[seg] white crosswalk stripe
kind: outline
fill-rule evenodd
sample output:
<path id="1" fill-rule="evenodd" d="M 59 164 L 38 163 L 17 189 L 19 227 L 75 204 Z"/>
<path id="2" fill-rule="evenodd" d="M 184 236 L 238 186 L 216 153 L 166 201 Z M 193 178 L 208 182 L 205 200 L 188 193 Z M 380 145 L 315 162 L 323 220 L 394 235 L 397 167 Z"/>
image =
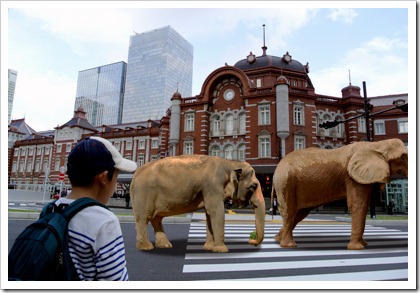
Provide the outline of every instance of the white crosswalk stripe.
<path id="1" fill-rule="evenodd" d="M 183 272 L 190 275 L 192 280 L 224 280 L 297 281 L 301 280 L 314 281 L 333 281 L 408 280 L 408 232 L 366 225 L 364 237 L 368 244 L 365 250 L 359 250 L 355 251 L 346 249 L 350 237 L 351 225 L 347 223 L 339 224 L 329 222 L 324 224 L 300 223 L 293 232 L 298 247 L 293 249 L 281 248 L 274 239 L 282 224 L 266 223 L 265 230 L 265 238 L 262 244 L 257 247 L 248 244 L 248 237 L 255 228 L 254 224 L 245 224 L 225 223 L 225 243 L 229 249 L 229 253 L 214 253 L 202 250 L 206 235 L 206 222 L 191 222 Z"/>

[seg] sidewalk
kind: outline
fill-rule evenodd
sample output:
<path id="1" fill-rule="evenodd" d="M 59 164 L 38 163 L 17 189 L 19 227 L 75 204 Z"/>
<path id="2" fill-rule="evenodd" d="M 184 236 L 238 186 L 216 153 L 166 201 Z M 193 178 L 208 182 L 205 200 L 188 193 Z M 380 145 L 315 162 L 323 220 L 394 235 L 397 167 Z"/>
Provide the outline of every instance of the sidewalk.
<path id="1" fill-rule="evenodd" d="M 319 222 L 323 223 L 328 222 L 342 222 L 351 223 L 351 219 L 349 215 L 342 214 L 322 213 L 318 214 L 314 213 L 310 213 L 302 222 L 313 223 Z M 14 190 L 9 190 L 9 196 L 8 200 L 14 202 L 22 202 L 43 204 L 43 194 L 40 192 L 33 192 Z M 225 217 L 225 222 L 255 222 L 255 216 L 253 210 L 250 208 L 243 208 L 239 209 L 235 208 L 234 209 L 226 210 Z M 189 223 L 192 221 L 206 221 L 205 211 L 202 209 L 192 213 L 190 213 L 167 217 L 163 218 L 163 223 Z M 131 208 L 127 209 L 122 207 L 109 207 L 115 213 L 120 222 L 135 222 Z M 8 212 L 8 219 L 27 219 L 36 220 L 39 216 L 39 212 L 33 210 L 26 212 Z M 374 224 L 378 225 L 386 223 L 407 223 L 407 220 L 376 220 L 367 219 L 365 223 L 370 225 Z M 267 212 L 265 219 L 265 223 L 283 223 L 281 216 L 277 214 L 273 216 Z M 45 203 L 49 202 L 52 200 L 46 197 Z"/>

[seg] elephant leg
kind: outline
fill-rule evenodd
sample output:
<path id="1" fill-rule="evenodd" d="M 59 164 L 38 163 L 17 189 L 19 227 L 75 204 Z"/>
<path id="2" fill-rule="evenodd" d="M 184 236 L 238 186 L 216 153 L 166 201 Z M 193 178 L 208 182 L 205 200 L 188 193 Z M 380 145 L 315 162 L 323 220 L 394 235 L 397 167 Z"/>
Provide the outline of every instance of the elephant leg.
<path id="1" fill-rule="evenodd" d="M 224 230 L 225 214 L 223 200 L 215 206 L 213 206 L 207 210 L 208 215 L 207 220 L 208 233 L 213 233 L 213 245 L 211 250 L 214 252 L 226 252 L 229 250 L 224 243 Z M 207 239 L 208 242 L 211 239 Z"/>
<path id="2" fill-rule="evenodd" d="M 155 232 L 156 241 L 155 246 L 161 248 L 172 248 L 172 245 L 168 239 L 164 231 L 162 223 L 163 217 L 159 216 L 157 216 L 151 219 L 151 223 Z"/>
<path id="3" fill-rule="evenodd" d="M 371 189 L 371 185 L 367 185 L 355 184 L 355 186 L 350 186 L 347 191 L 348 196 L 347 200 L 349 209 L 351 213 L 352 222 L 351 233 L 350 241 L 347 246 L 347 249 L 352 250 L 363 250 L 368 243 L 362 238 L 364 233 L 366 220 L 366 215 L 368 210 L 369 204 L 369 196 Z"/>
<path id="4" fill-rule="evenodd" d="M 139 250 L 150 250 L 154 248 L 153 244 L 149 241 L 148 234 L 148 222 L 147 218 L 143 218 L 139 216 L 135 215 L 135 224 L 137 236 L 136 237 L 136 248 Z"/>
<path id="5" fill-rule="evenodd" d="M 289 208 L 289 210 L 285 210 L 288 208 L 282 208 L 281 210 L 280 208 L 282 219 L 283 217 L 283 226 L 280 230 L 278 234 L 274 237 L 276 241 L 281 245 L 279 246 L 286 248 L 290 248 L 297 247 L 297 245 L 293 238 L 293 230 L 296 225 L 299 221 L 295 221 L 298 217 L 298 212 L 297 214 L 296 208 Z"/>
<path id="6" fill-rule="evenodd" d="M 214 237 L 210 219 L 210 217 L 206 210 L 206 243 L 205 243 L 203 248 L 206 250 L 213 250 L 214 242 Z"/>

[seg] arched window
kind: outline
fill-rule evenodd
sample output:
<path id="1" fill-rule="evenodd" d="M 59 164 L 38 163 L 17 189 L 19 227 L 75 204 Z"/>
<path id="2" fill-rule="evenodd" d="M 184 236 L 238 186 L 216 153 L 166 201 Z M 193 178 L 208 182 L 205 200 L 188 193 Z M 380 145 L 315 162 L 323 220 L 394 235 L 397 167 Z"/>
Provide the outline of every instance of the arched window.
<path id="1" fill-rule="evenodd" d="M 229 145 L 225 147 L 224 153 L 224 157 L 227 159 L 233 160 L 234 159 L 233 156 L 233 151 L 234 149 L 232 145 Z"/>
<path id="2" fill-rule="evenodd" d="M 220 156 L 220 147 L 216 145 L 212 147 L 210 153 L 211 156 Z"/>
<path id="3" fill-rule="evenodd" d="M 246 159 L 246 149 L 245 144 L 243 144 L 238 147 L 238 160 L 241 161 L 245 161 Z"/>
<path id="4" fill-rule="evenodd" d="M 241 113 L 239 116 L 239 134 L 245 134 L 246 132 L 246 115 L 245 113 Z"/>
<path id="5" fill-rule="evenodd" d="M 213 117 L 212 128 L 213 135 L 216 136 L 220 135 L 221 124 L 220 123 L 220 116 L 217 115 Z"/>
<path id="6" fill-rule="evenodd" d="M 225 134 L 228 135 L 232 135 L 233 133 L 233 115 L 231 114 L 227 114 L 225 118 L 226 126 L 225 130 L 226 130 Z"/>

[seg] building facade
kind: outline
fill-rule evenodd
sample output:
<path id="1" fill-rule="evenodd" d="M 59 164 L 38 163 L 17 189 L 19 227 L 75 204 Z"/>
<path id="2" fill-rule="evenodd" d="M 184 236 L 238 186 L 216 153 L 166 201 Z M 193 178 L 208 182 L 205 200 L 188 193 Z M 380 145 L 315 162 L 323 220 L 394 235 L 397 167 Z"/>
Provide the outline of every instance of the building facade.
<path id="1" fill-rule="evenodd" d="M 170 98 L 177 88 L 187 95 L 191 95 L 192 87 L 193 46 L 171 27 L 167 26 L 158 29 L 131 36 L 128 55 L 127 73 L 122 122 L 127 123 L 152 119 L 158 120 L 165 114 L 167 109 L 170 105 Z"/>
<path id="2" fill-rule="evenodd" d="M 56 128 L 52 137 L 37 137 L 17 141 L 11 150 L 9 180 L 29 182 L 42 182 L 46 177 L 36 165 L 51 168 L 48 180 L 57 183 L 61 167 L 66 167 L 66 158 L 74 144 L 85 136 L 98 135 L 109 139 L 126 158 L 136 161 L 139 166 L 151 161 L 170 156 L 189 154 L 201 154 L 248 162 L 255 170 L 265 196 L 270 197 L 272 176 L 279 160 L 294 150 L 315 147 L 327 149 L 336 148 L 359 141 L 367 141 L 367 131 L 364 113 L 365 104 L 359 87 L 351 84 L 343 88 L 340 96 L 334 97 L 315 93 L 314 87 L 309 76 L 309 65 L 296 60 L 287 52 L 280 57 L 267 55 L 264 46 L 260 57 L 251 53 L 233 66 L 223 66 L 210 73 L 202 85 L 201 92 L 195 96 L 185 96 L 178 90 L 169 98 L 170 105 L 159 120 L 148 120 L 95 127 L 89 124 L 82 108 L 77 109 L 72 120 Z M 396 103 L 408 103 L 408 94 L 370 97 L 371 106 L 369 119 L 370 141 L 376 141 L 399 137 L 408 148 L 408 113 L 394 107 Z M 400 212 L 408 206 L 407 189 L 401 188 L 402 192 L 398 197 L 389 193 L 390 188 L 383 185 L 380 189 L 381 195 L 375 200 L 378 207 L 384 207 L 391 196 L 399 203 Z M 318 126 L 327 121 L 344 121 L 334 127 L 325 129 Z M 340 207 L 345 208 L 345 202 L 334 204 Z M 38 147 L 41 157 L 37 158 Z M 124 182 L 131 182 L 127 176 Z M 404 182 L 397 186 L 406 186 Z"/>
<path id="3" fill-rule="evenodd" d="M 11 121 L 11 116 L 13 105 L 14 95 L 16 86 L 17 76 L 18 72 L 14 70 L 10 69 L 8 69 L 8 123 L 12 122 Z"/>
<path id="4" fill-rule="evenodd" d="M 123 62 L 119 62 L 111 64 L 80 71 L 79 70 L 78 77 L 76 95 L 74 110 L 82 107 L 86 112 L 86 119 L 94 126 L 100 126 L 104 124 L 119 124 L 122 120 L 122 109 L 124 97 L 125 80 L 127 63 Z"/>

